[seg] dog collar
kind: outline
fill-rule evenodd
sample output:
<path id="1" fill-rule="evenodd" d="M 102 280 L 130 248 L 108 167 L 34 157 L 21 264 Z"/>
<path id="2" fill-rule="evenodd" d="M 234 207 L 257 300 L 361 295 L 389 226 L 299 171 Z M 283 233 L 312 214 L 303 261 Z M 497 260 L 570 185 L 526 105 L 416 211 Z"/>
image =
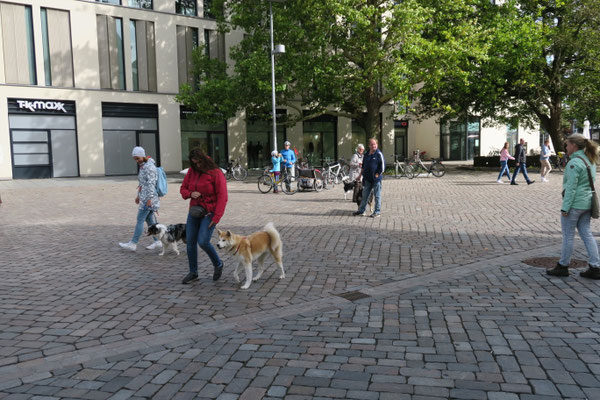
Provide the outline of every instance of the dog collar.
<path id="1" fill-rule="evenodd" d="M 242 241 L 246 239 L 246 237 L 245 238 L 244 236 L 238 245 L 234 253 L 232 254 L 235 255 L 236 255 L 239 250 L 239 249 L 241 245 Z"/>

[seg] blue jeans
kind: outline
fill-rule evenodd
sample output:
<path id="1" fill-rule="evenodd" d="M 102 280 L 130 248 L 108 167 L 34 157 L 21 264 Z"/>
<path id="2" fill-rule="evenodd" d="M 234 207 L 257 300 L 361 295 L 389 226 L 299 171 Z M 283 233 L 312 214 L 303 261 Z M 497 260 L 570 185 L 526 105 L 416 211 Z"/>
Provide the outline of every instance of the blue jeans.
<path id="1" fill-rule="evenodd" d="M 196 242 L 200 247 L 209 257 L 214 267 L 221 265 L 222 263 L 215 249 L 210 242 L 211 236 L 216 226 L 208 227 L 212 220 L 212 214 L 209 214 L 202 218 L 197 218 L 193 217 L 188 214 L 186 225 L 187 254 L 189 263 L 189 272 L 196 275 L 198 272 L 197 247 Z"/>
<path id="2" fill-rule="evenodd" d="M 588 261 L 590 266 L 596 267 L 600 267 L 600 260 L 597 243 L 592 234 L 590 227 L 591 210 L 571 209 L 567 217 L 561 215 L 562 243 L 561 256 L 559 263 L 564 266 L 569 266 L 573 250 L 573 245 L 575 230 L 576 227 L 586 248 L 589 259 Z"/>
<path id="3" fill-rule="evenodd" d="M 511 182 L 512 183 L 514 183 L 517 176 L 520 170 L 522 172 L 525 179 L 528 184 L 530 182 L 530 178 L 528 176 L 526 167 L 526 163 L 520 163 L 519 166 L 517 166 L 513 174 L 513 176 Z"/>
<path id="4" fill-rule="evenodd" d="M 136 225 L 134 231 L 133 238 L 132 236 L 131 242 L 137 244 L 139 240 L 141 235 L 143 232 L 144 222 L 146 222 L 149 226 L 157 223 L 156 218 L 154 212 L 150 209 L 145 207 L 138 210 Z M 156 241 L 158 239 L 152 238 Z"/>
<path id="5" fill-rule="evenodd" d="M 508 160 L 503 160 L 505 161 L 500 161 L 501 165 L 501 170 L 497 180 L 501 180 L 502 177 L 505 173 L 510 181 L 511 179 L 508 166 Z"/>
<path id="6" fill-rule="evenodd" d="M 373 191 L 375 200 L 375 205 L 374 214 L 380 214 L 381 210 L 381 181 L 374 182 L 370 182 L 366 180 L 363 180 L 363 188 L 362 199 L 361 204 L 358 211 L 361 213 L 365 212 L 366 207 L 371 191 Z"/>

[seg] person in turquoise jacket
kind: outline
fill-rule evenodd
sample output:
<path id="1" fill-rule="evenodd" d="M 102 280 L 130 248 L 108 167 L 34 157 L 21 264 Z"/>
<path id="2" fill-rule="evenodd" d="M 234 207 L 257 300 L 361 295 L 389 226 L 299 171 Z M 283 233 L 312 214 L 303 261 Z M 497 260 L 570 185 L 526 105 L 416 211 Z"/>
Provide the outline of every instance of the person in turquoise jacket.
<path id="1" fill-rule="evenodd" d="M 589 269 L 579 274 L 585 278 L 600 280 L 600 259 L 597 244 L 590 229 L 592 197 L 593 193 L 588 173 L 588 166 L 593 181 L 595 180 L 596 166 L 598 159 L 598 145 L 580 134 L 575 134 L 567 137 L 566 151 L 570 158 L 563 177 L 563 199 L 561 211 L 562 246 L 560 259 L 555 267 L 546 271 L 551 276 L 569 276 L 568 270 L 573 250 L 573 242 L 576 227 L 588 254 Z"/>
<path id="2" fill-rule="evenodd" d="M 274 193 L 278 193 L 278 188 L 277 183 L 280 179 L 281 172 L 281 164 L 283 161 L 283 156 L 275 150 L 271 152 L 271 160 L 273 168 L 269 171 L 273 173 L 274 177 L 274 182 L 273 187 Z"/>

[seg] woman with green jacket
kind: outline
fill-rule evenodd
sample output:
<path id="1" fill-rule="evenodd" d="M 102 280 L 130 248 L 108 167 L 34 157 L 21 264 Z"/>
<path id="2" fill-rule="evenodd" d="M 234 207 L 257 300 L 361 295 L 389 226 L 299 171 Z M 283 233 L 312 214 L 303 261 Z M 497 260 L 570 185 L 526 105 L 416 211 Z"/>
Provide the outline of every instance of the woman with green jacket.
<path id="1" fill-rule="evenodd" d="M 570 160 L 565 169 L 563 180 L 563 200 L 561 212 L 562 246 L 560 259 L 555 267 L 546 271 L 548 275 L 559 276 L 569 276 L 568 268 L 573 251 L 573 241 L 576 228 L 587 249 L 589 269 L 579 275 L 583 277 L 593 279 L 600 279 L 600 259 L 597 244 L 590 230 L 592 193 L 588 175 L 588 165 L 592 176 L 592 180 L 595 180 L 596 166 L 598 159 L 598 145 L 592 141 L 579 134 L 575 134 L 567 137 L 566 150 Z"/>

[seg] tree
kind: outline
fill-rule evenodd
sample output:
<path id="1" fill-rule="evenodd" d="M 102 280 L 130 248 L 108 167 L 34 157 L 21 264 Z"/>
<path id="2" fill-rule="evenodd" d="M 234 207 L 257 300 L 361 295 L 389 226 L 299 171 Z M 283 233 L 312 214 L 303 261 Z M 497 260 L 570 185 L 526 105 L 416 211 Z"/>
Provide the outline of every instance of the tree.
<path id="1" fill-rule="evenodd" d="M 420 106 L 415 110 L 421 114 L 445 112 L 449 116 L 470 113 L 500 121 L 525 124 L 531 127 L 539 125 L 550 135 L 556 148 L 562 150 L 566 118 L 584 119 L 586 115 L 598 123 L 600 115 L 600 35 L 597 29 L 600 23 L 600 3 L 596 0 L 512 0 L 499 5 L 481 9 L 480 22 L 485 30 L 492 35 L 491 45 L 483 63 L 474 62 L 462 67 L 466 72 L 464 80 L 450 79 L 435 87 L 423 87 Z M 436 103 L 451 104 L 450 108 L 442 109 Z"/>
<path id="2" fill-rule="evenodd" d="M 475 22 L 477 6 L 490 0 L 288 0 L 285 4 L 273 3 L 275 43 L 285 43 L 287 53 L 276 59 L 277 103 L 298 111 L 286 121 L 290 124 L 325 114 L 355 119 L 370 137 L 380 131 L 380 110 L 386 105 L 397 103 L 408 107 L 425 81 L 430 89 L 448 78 L 465 79 L 461 66 L 468 65 L 468 60 L 478 60 L 487 54 L 486 34 Z M 177 100 L 197 111 L 198 118 L 212 121 L 232 116 L 243 108 L 249 115 L 270 120 L 271 100 L 270 45 L 267 0 L 222 0 L 213 6 L 222 30 L 238 28 L 247 33 L 240 45 L 232 49 L 230 55 L 236 65 L 227 73 L 225 64 L 208 58 L 199 49 L 195 55 L 195 71 L 199 82 L 198 87 L 183 86 Z"/>

